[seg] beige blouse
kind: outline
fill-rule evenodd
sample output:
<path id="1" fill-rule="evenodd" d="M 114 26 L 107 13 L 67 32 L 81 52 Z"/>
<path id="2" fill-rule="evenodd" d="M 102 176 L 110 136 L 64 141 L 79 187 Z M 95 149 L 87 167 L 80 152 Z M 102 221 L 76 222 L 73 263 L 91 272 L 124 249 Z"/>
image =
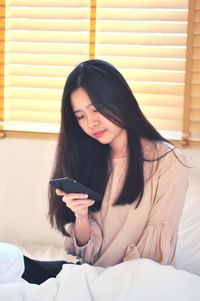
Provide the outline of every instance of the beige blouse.
<path id="1" fill-rule="evenodd" d="M 144 172 L 145 184 L 144 193 L 140 205 L 136 208 L 136 203 L 126 205 L 112 206 L 118 197 L 124 182 L 127 165 L 127 158 L 115 159 L 112 160 L 112 172 L 108 182 L 100 211 L 96 213 L 90 213 L 89 218 L 92 233 L 89 241 L 85 246 L 79 247 L 76 242 L 73 223 L 67 224 L 65 227 L 70 236 L 65 238 L 65 249 L 67 253 L 81 257 L 83 261 L 98 266 L 105 267 L 114 265 L 124 261 L 140 258 L 148 258 L 153 260 L 162 264 L 175 264 L 175 253 L 177 238 L 178 227 L 184 204 L 187 188 L 187 168 L 178 161 L 186 163 L 184 156 L 180 150 L 175 148 L 170 153 L 169 150 L 174 147 L 166 143 L 156 143 L 156 145 L 146 141 L 143 145 L 144 155 L 145 159 L 152 159 L 168 152 L 169 153 L 158 161 L 151 162 L 145 161 L 144 166 Z"/>

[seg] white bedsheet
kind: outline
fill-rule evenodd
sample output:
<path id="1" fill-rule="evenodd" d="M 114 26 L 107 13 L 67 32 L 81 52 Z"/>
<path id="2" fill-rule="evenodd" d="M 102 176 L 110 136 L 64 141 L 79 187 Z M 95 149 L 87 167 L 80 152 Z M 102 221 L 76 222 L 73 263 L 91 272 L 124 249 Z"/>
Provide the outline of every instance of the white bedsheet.
<path id="1" fill-rule="evenodd" d="M 63 268 L 56 278 L 52 278 L 40 285 L 30 284 L 19 279 L 23 269 L 23 263 L 21 260 L 22 255 L 16 247 L 8 246 L 10 250 L 6 260 L 6 245 L 0 245 L 0 274 L 1 278 L 0 291 L 0 300 L 5 301 L 64 301 L 68 300 L 73 301 L 109 301 L 113 300 L 118 301 L 172 301 L 200 301 L 200 277 L 191 273 L 176 269 L 170 266 L 163 266 L 147 259 L 139 259 L 122 263 L 110 268 L 104 268 L 94 267 L 87 264 L 79 265 L 63 265 Z M 11 262 L 15 258 L 19 265 L 20 269 L 13 269 L 13 275 L 11 272 Z M 4 273 L 7 263 L 7 268 L 10 272 L 4 277 L 1 272 L 2 265 L 4 268 Z"/>

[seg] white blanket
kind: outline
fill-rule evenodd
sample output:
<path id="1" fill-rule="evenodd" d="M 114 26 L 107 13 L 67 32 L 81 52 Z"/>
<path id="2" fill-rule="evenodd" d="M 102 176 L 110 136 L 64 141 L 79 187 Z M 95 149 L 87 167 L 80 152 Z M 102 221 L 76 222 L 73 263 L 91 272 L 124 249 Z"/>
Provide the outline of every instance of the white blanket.
<path id="1" fill-rule="evenodd" d="M 119 264 L 109 268 L 102 268 L 91 266 L 87 264 L 79 265 L 66 264 L 56 278 L 52 278 L 40 285 L 30 284 L 20 279 L 23 269 L 22 253 L 16 247 L 5 244 L 0 246 L 0 300 L 5 301 L 77 301 L 83 300 L 86 301 L 109 301 L 113 300 L 118 301 L 182 301 L 200 301 L 200 277 L 191 273 L 176 269 L 170 266 L 163 266 L 147 259 L 139 259 Z M 15 262 L 15 268 L 11 266 Z"/>

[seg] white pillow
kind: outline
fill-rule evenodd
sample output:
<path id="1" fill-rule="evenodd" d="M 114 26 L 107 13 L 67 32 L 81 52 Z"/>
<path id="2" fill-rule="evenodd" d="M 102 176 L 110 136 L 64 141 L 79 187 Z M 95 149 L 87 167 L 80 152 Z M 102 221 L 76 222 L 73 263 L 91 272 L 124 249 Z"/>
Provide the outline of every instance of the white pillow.
<path id="1" fill-rule="evenodd" d="M 200 276 L 200 167 L 200 150 L 193 150 L 191 160 L 193 167 L 189 169 L 189 187 L 184 208 L 179 229 L 179 236 L 177 245 L 176 256 L 176 267 L 196 274 Z"/>
<path id="2" fill-rule="evenodd" d="M 21 277 L 24 271 L 24 262 L 22 253 L 19 248 L 11 244 L 5 243 L 0 243 L 0 283 L 7 283 L 12 282 L 21 281 Z"/>
<path id="3" fill-rule="evenodd" d="M 24 255 L 30 258 L 37 260 L 51 261 L 52 260 L 61 260 L 73 263 L 76 263 L 80 261 L 80 258 L 77 257 L 66 253 L 64 249 L 64 247 L 58 248 L 54 246 L 41 244 L 36 242 L 23 242 L 25 243 L 19 242 L 15 242 L 15 245 L 20 249 L 23 254 Z"/>

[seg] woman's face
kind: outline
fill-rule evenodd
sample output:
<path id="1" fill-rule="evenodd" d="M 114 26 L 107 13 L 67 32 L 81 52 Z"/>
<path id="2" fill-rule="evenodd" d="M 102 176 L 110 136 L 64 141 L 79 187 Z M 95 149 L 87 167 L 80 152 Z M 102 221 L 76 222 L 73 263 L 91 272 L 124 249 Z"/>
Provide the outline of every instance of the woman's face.
<path id="1" fill-rule="evenodd" d="M 111 146 L 117 143 L 121 144 L 125 135 L 126 137 L 126 131 L 113 123 L 96 110 L 95 106 L 92 103 L 89 97 L 84 89 L 80 87 L 72 93 L 70 99 L 72 108 L 75 115 L 79 124 L 79 125 L 86 134 L 104 144 L 110 144 Z"/>

